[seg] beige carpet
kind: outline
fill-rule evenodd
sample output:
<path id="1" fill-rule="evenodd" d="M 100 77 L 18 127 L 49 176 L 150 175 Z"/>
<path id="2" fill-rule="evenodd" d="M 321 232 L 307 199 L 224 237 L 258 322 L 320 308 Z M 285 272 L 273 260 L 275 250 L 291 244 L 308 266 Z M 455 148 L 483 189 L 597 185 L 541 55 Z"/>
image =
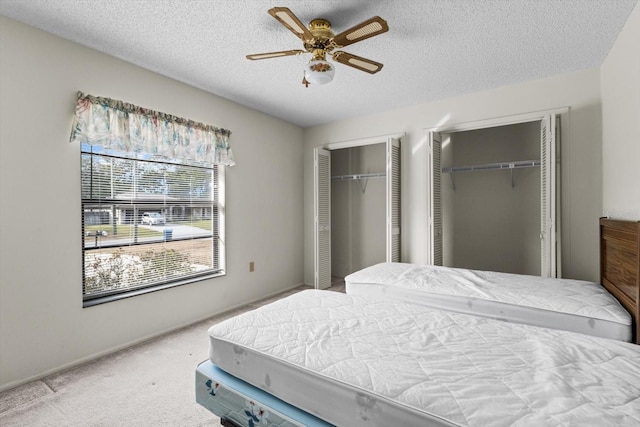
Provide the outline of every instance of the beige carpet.
<path id="1" fill-rule="evenodd" d="M 121 426 L 211 426 L 220 423 L 218 418 L 195 402 L 195 367 L 208 356 L 207 329 L 214 323 L 306 288 L 300 288 L 213 318 L 67 371 L 32 382 L 0 394 L 0 426 L 66 427 Z M 329 289 L 344 292 L 344 284 L 338 281 Z"/>

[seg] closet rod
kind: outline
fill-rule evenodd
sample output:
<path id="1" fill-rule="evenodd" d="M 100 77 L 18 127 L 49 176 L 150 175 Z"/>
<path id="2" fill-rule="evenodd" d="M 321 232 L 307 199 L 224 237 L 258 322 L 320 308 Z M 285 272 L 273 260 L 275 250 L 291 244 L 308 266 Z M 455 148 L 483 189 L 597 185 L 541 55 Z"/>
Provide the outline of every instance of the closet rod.
<path id="1" fill-rule="evenodd" d="M 511 173 L 511 187 L 514 188 L 515 184 L 513 173 L 513 169 L 533 167 L 540 166 L 541 162 L 538 160 L 528 160 L 524 161 L 520 161 L 495 163 L 467 166 L 453 167 L 442 168 L 442 173 L 450 173 L 453 191 L 457 190 L 454 178 L 454 173 L 461 172 L 468 172 L 490 170 L 509 169 Z"/>
<path id="2" fill-rule="evenodd" d="M 346 175 L 332 176 L 331 179 L 334 180 L 355 180 L 373 178 L 385 177 L 387 173 L 383 172 L 379 172 L 381 173 L 376 173 L 356 174 Z"/>
<path id="3" fill-rule="evenodd" d="M 467 166 L 452 167 L 442 168 L 442 173 L 469 172 L 485 170 L 504 169 L 524 168 L 529 167 L 533 167 L 540 166 L 540 160 L 526 160 L 524 161 L 519 161 L 483 164 Z"/>

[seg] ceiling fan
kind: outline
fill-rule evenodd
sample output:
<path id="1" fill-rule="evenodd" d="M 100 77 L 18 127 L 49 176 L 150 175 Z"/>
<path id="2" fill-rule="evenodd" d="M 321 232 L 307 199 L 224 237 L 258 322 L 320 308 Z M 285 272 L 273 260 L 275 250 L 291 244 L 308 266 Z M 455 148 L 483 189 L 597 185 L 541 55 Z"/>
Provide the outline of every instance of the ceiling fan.
<path id="1" fill-rule="evenodd" d="M 311 53 L 313 57 L 305 67 L 302 83 L 307 87 L 311 84 L 321 85 L 332 81 L 335 71 L 333 65 L 325 59 L 328 53 L 335 61 L 374 75 L 383 68 L 383 64 L 339 50 L 335 50 L 383 33 L 388 31 L 388 23 L 377 15 L 336 35 L 332 31 L 330 22 L 325 19 L 315 19 L 310 22 L 309 28 L 305 27 L 293 12 L 285 7 L 274 7 L 267 12 L 297 36 L 303 41 L 304 50 L 292 50 L 246 55 L 247 59 L 256 60 Z"/>

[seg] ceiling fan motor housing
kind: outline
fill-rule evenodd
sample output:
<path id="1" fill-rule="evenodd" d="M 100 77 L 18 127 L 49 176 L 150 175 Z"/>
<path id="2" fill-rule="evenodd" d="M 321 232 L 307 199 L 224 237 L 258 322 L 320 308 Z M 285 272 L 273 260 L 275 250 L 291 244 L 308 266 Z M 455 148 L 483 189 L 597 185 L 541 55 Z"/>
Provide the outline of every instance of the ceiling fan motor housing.
<path id="1" fill-rule="evenodd" d="M 316 52 L 320 50 L 324 51 L 322 56 L 335 47 L 330 44 L 330 40 L 334 37 L 334 33 L 331 30 L 331 26 L 330 22 L 324 19 L 315 19 L 310 22 L 309 27 L 310 31 L 313 36 L 313 40 L 305 40 L 304 45 L 305 49 L 313 53 L 315 57 L 318 53 Z"/>

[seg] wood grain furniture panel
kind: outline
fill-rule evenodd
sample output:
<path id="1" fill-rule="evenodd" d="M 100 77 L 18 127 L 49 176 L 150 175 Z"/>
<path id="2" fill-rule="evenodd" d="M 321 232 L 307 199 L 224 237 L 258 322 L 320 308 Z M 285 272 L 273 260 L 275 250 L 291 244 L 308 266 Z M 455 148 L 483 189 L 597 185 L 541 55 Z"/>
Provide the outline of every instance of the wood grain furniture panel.
<path id="1" fill-rule="evenodd" d="M 600 218 L 600 261 L 601 283 L 609 292 L 615 296 L 630 313 L 633 319 L 633 335 L 635 344 L 640 344 L 640 332 L 638 325 L 640 318 L 640 221 L 615 220 L 606 218 Z"/>

